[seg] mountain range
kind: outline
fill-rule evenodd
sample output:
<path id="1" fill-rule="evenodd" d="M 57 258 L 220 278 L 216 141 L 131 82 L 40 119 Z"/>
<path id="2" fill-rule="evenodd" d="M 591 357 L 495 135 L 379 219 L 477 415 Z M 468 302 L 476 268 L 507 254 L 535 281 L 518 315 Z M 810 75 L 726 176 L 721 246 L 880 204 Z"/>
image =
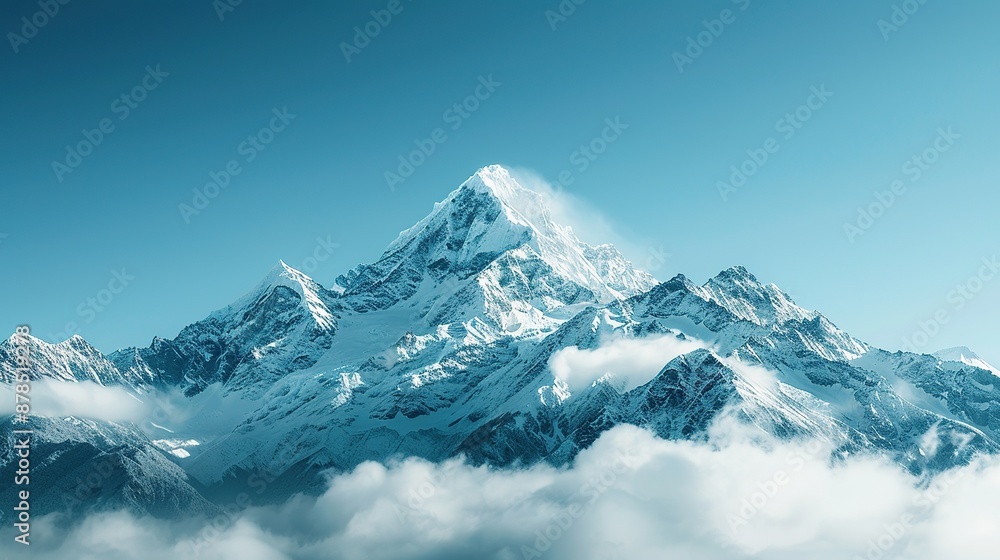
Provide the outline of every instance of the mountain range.
<path id="1" fill-rule="evenodd" d="M 124 391 L 144 407 L 145 417 L 119 420 L 56 415 L 33 417 L 33 470 L 36 513 L 62 513 L 70 521 L 86 512 L 122 509 L 166 518 L 212 513 L 248 487 L 260 487 L 259 500 L 274 502 L 322 490 L 326 473 L 349 470 L 363 462 L 417 456 L 436 461 L 463 454 L 471 463 L 511 468 L 542 462 L 565 466 L 608 429 L 620 424 L 643 425 L 664 439 L 704 440 L 715 422 L 729 418 L 781 439 L 816 438 L 836 449 L 831 459 L 862 453 L 883 454 L 918 476 L 969 463 L 978 454 L 1000 452 L 1000 372 L 964 347 L 927 355 L 880 350 L 843 331 L 818 312 L 799 307 L 785 292 L 736 265 L 700 285 L 680 274 L 662 283 L 632 265 L 611 245 L 590 246 L 553 219 L 543 196 L 523 187 L 501 166 L 487 166 L 471 176 L 417 224 L 399 234 L 376 262 L 357 266 L 326 287 L 281 261 L 243 298 L 184 328 L 176 337 L 104 355 L 78 335 L 56 345 L 29 337 L 34 381 L 89 384 Z M 12 415 L 0 420 L 8 444 L 0 452 L 0 469 L 6 477 L 16 471 Z M 13 338 L 0 343 L 0 378 L 10 386 L 16 367 Z M 99 482 L 80 487 L 95 472 Z M 0 491 L 13 503 L 13 487 Z"/>

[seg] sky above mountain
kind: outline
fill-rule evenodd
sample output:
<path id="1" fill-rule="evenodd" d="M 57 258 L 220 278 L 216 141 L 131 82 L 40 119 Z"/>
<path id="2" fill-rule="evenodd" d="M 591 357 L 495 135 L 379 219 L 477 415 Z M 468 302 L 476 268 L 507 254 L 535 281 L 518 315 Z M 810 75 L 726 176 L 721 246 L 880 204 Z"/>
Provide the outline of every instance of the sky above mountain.
<path id="1" fill-rule="evenodd" d="M 613 242 L 640 267 L 664 281 L 680 271 L 699 283 L 734 264 L 743 264 L 761 280 L 778 284 L 804 307 L 821 311 L 850 333 L 877 346 L 925 351 L 964 344 L 995 365 L 1000 359 L 995 337 L 1000 281 L 995 282 L 997 105 L 999 47 L 991 26 L 1000 9 L 992 2 L 926 3 L 908 14 L 891 2 L 825 2 L 781 7 L 755 1 L 587 3 L 532 2 L 354 3 L 174 2 L 158 5 L 68 3 L 44 18 L 36 1 L 18 1 L 0 6 L 0 19 L 8 44 L 0 52 L 5 86 L 0 254 L 4 262 L 2 330 L 27 322 L 42 339 L 55 340 L 77 331 L 105 352 L 169 335 L 251 290 L 280 258 L 329 287 L 336 275 L 377 258 L 397 233 L 418 221 L 479 167 L 497 162 L 518 170 L 527 185 L 548 192 L 559 215 L 589 244 Z"/>

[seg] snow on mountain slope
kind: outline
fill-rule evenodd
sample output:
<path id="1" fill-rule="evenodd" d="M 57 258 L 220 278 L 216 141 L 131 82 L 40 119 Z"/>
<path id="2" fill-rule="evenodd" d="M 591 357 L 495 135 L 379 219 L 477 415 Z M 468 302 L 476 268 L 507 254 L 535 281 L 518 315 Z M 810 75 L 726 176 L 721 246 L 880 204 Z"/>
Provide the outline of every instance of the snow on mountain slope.
<path id="1" fill-rule="evenodd" d="M 890 381 L 898 393 L 911 402 L 943 416 L 973 425 L 1000 442 L 1000 380 L 992 373 L 981 368 L 950 361 L 942 361 L 933 356 L 910 354 L 901 352 L 891 353 L 879 349 L 851 362 L 852 364 L 880 374 Z"/>
<path id="2" fill-rule="evenodd" d="M 704 340 L 720 345 L 724 352 L 734 351 L 750 336 L 767 337 L 774 333 L 789 333 L 798 338 L 803 345 L 828 360 L 852 359 L 866 353 L 868 346 L 839 329 L 819 313 L 799 308 L 791 299 L 773 284 L 763 285 L 744 268 L 737 266 L 724 271 L 701 286 L 680 275 L 624 302 L 623 312 L 626 316 L 647 314 L 660 320 L 659 324 L 680 329 Z"/>
<path id="3" fill-rule="evenodd" d="M 1000 377 L 1000 370 L 988 363 L 967 347 L 961 346 L 942 350 L 932 354 L 943 361 L 958 362 L 988 371 L 989 371 Z"/>
<path id="4" fill-rule="evenodd" d="M 120 372 L 114 363 L 80 336 L 76 335 L 60 343 L 52 344 L 29 335 L 25 337 L 32 366 L 31 374 L 32 380 L 44 377 L 64 381 L 90 381 L 105 385 L 122 385 L 130 387 L 142 386 L 154 382 L 152 373 L 145 371 Z M 0 342 L 0 381 L 7 384 L 12 383 L 15 378 L 16 364 L 14 357 L 14 336 Z"/>
<path id="5" fill-rule="evenodd" d="M 791 301 L 777 297 L 735 301 L 739 293 L 767 291 L 759 282 L 747 280 L 734 287 L 710 281 L 711 290 L 677 279 L 646 293 L 605 306 L 591 305 L 542 338 L 513 335 L 483 340 L 447 324 L 429 332 L 407 332 L 385 350 L 351 363 L 337 362 L 338 343 L 314 367 L 284 378 L 264 399 L 269 404 L 239 428 L 240 438 L 232 437 L 191 460 L 190 469 L 202 482 L 211 483 L 230 470 L 248 470 L 271 464 L 284 452 L 281 470 L 302 462 L 348 469 L 362 460 L 382 460 L 399 453 L 440 459 L 461 451 L 474 460 L 501 465 L 546 460 L 559 464 L 570 460 L 604 430 L 621 422 L 652 426 L 660 436 L 673 439 L 698 437 L 728 408 L 737 408 L 741 418 L 777 435 L 818 437 L 849 450 L 881 449 L 917 472 L 949 464 L 947 460 L 922 458 L 919 445 L 931 427 L 940 424 L 941 449 L 948 449 L 953 435 L 970 442 L 950 459 L 967 461 L 975 452 L 993 450 L 997 446 L 971 423 L 922 409 L 897 396 L 892 385 L 878 375 L 846 363 L 870 350 L 814 312 L 787 312 Z M 553 354 L 567 347 L 597 348 L 614 336 L 639 337 L 672 333 L 679 337 L 702 337 L 717 349 L 678 358 L 679 363 L 650 370 L 647 385 L 624 393 L 612 370 L 587 390 L 574 392 L 557 381 L 549 365 Z M 364 332 L 364 320 L 379 311 L 346 317 L 344 323 Z M 653 390 L 674 392 L 670 399 L 642 396 Z M 669 377 L 685 367 L 687 382 Z M 713 397 L 698 387 L 709 382 Z"/>
<path id="6" fill-rule="evenodd" d="M 347 303 L 359 312 L 383 309 L 415 296 L 424 288 L 449 290 L 477 283 L 482 296 L 521 301 L 544 315 L 564 306 L 580 302 L 603 303 L 631 296 L 651 288 L 656 282 L 649 274 L 636 270 L 611 246 L 592 247 L 578 240 L 569 228 L 554 223 L 540 195 L 521 187 L 502 166 L 490 166 L 480 170 L 435 207 L 429 215 L 394 239 L 377 263 L 360 266 L 337 279 Z M 530 319 L 531 311 L 526 309 L 520 313 Z"/>
<path id="7" fill-rule="evenodd" d="M 741 319 L 760 325 L 778 324 L 793 320 L 804 321 L 816 318 L 819 314 L 814 311 L 808 311 L 798 306 L 774 284 L 763 285 L 743 266 L 736 266 L 722 272 L 704 285 L 692 290 L 699 296 L 717 303 Z"/>
<path id="8" fill-rule="evenodd" d="M 277 377 L 311 365 L 329 347 L 336 330 L 338 307 L 338 296 L 283 262 L 279 262 L 254 289 L 234 303 L 185 328 L 174 340 L 155 339 L 149 348 L 119 350 L 109 356 L 119 370 L 139 376 L 154 376 L 158 387 L 180 386 L 191 395 L 214 383 L 221 382 L 231 389 L 245 388 L 256 394 Z"/>
<path id="9" fill-rule="evenodd" d="M 241 313 L 246 309 L 255 305 L 263 298 L 269 297 L 272 292 L 279 288 L 287 288 L 295 292 L 299 297 L 299 305 L 307 311 L 319 329 L 328 330 L 335 328 L 335 319 L 329 301 L 333 299 L 322 286 L 315 282 L 305 274 L 289 266 L 283 261 L 279 261 L 269 272 L 256 288 L 233 304 L 213 313 L 208 317 L 224 320 L 235 314 Z"/>

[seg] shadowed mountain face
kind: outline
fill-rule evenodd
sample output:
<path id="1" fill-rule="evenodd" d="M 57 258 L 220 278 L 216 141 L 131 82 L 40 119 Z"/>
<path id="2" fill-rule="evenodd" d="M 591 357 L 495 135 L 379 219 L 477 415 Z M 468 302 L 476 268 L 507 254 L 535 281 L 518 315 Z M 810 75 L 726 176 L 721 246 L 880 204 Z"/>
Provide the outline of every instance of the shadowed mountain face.
<path id="1" fill-rule="evenodd" d="M 244 298 L 183 329 L 174 340 L 156 338 L 149 347 L 123 349 L 105 357 L 79 337 L 54 345 L 30 337 L 34 379 L 122 388 L 144 404 L 148 417 L 115 422 L 54 414 L 34 420 L 37 450 L 50 458 L 36 467 L 45 488 L 34 507 L 67 513 L 122 508 L 168 518 L 209 511 L 251 481 L 269 480 L 262 497 L 275 500 L 322 487 L 323 469 L 349 469 L 363 461 L 415 455 L 436 461 L 462 453 L 473 462 L 504 466 L 544 461 L 565 465 L 609 428 L 624 423 L 645 426 L 667 439 L 703 439 L 714 422 L 734 419 L 781 438 L 819 438 L 843 454 L 870 452 L 887 455 L 915 473 L 936 472 L 1000 450 L 1000 397 L 998 372 L 965 348 L 933 356 L 884 352 L 850 336 L 817 312 L 800 308 L 775 285 L 762 283 L 743 267 L 730 268 L 701 286 L 680 275 L 662 283 L 637 270 L 610 245 L 588 246 L 552 219 L 541 196 L 521 187 L 505 169 L 491 165 L 472 176 L 416 225 L 401 233 L 376 262 L 356 267 L 327 288 L 281 262 Z M 0 343 L 0 374 L 7 385 L 14 379 L 13 339 Z M 99 468 L 102 483 L 74 501 L 61 498 Z M 0 471 L 13 471 L 15 458 L 7 445 L 0 453 Z M 12 439 L 14 427 L 8 416 L 1 428 Z"/>

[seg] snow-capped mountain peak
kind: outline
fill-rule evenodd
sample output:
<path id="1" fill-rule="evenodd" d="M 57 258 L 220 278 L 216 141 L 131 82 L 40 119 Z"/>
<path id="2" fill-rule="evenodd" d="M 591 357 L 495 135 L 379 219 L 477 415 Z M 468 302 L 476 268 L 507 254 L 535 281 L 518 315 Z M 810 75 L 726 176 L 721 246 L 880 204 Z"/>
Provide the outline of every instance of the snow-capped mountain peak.
<path id="1" fill-rule="evenodd" d="M 241 309 L 256 302 L 279 286 L 293 290 L 301 297 L 302 304 L 306 307 L 318 326 L 322 329 L 328 330 L 335 328 L 335 318 L 328 302 L 333 294 L 328 291 L 304 273 L 286 264 L 283 260 L 279 260 L 258 285 L 245 296 L 232 305 L 218 311 L 214 315 L 230 313 L 235 309 Z"/>
<path id="2" fill-rule="evenodd" d="M 501 165 L 489 165 L 479 170 L 464 183 L 453 195 L 469 189 L 479 193 L 487 193 L 500 202 L 507 220 L 511 223 L 528 228 L 531 232 L 529 244 L 556 272 L 593 291 L 602 302 L 624 298 L 649 289 L 657 282 L 645 272 L 635 270 L 619 251 L 609 244 L 591 246 L 578 239 L 569 226 L 556 223 L 544 197 L 540 194 L 524 187 Z"/>
<path id="3" fill-rule="evenodd" d="M 435 204 L 432 212 L 414 226 L 402 232 L 386 249 L 386 253 L 392 253 L 428 233 L 428 228 L 439 224 L 441 218 L 449 215 L 462 218 L 466 225 L 482 225 L 485 231 L 470 228 L 469 237 L 478 241 L 475 245 L 465 249 L 466 254 L 509 249 L 526 241 L 531 241 L 534 236 L 556 236 L 568 229 L 552 222 L 551 215 L 540 194 L 523 187 L 500 165 L 490 165 L 479 170 L 448 195 L 443 201 Z"/>
<path id="4" fill-rule="evenodd" d="M 962 346 L 952 348 L 944 349 L 934 353 L 934 356 L 943 361 L 958 362 L 989 371 L 1000 376 L 1000 370 L 984 360 L 968 347 Z"/>
<path id="5" fill-rule="evenodd" d="M 493 164 L 481 168 L 468 179 L 460 188 L 470 188 L 483 192 L 488 192 L 511 208 L 523 213 L 531 214 L 531 209 L 526 206 L 533 203 L 539 210 L 545 210 L 541 203 L 541 195 L 523 187 L 513 178 L 508 170 L 499 165 Z M 529 212 L 523 212 L 526 208 Z"/>
<path id="6" fill-rule="evenodd" d="M 809 321 L 819 316 L 817 312 L 804 309 L 795 304 L 789 296 L 773 284 L 763 284 L 744 267 L 738 265 L 725 270 L 720 273 L 698 289 L 700 294 L 726 308 L 736 316 L 759 325 L 780 324 L 790 320 Z"/>
<path id="7" fill-rule="evenodd" d="M 585 299 L 595 303 L 604 303 L 641 293 L 657 284 L 652 276 L 637 270 L 611 245 L 593 247 L 579 240 L 569 227 L 556 223 L 542 195 L 523 187 L 506 169 L 496 164 L 480 169 L 434 207 L 430 214 L 412 227 L 400 233 L 375 264 L 361 266 L 336 280 L 358 309 L 382 309 L 417 294 L 429 275 L 434 283 L 461 283 L 474 276 L 489 285 L 499 280 L 486 278 L 517 269 L 518 276 L 530 286 L 543 289 L 528 299 L 548 301 L 542 307 L 548 310 L 563 303 L 577 303 Z M 486 290 L 498 294 L 499 285 Z M 554 296 L 553 290 L 561 292 L 563 296 Z M 580 290 L 587 294 L 570 294 Z"/>

